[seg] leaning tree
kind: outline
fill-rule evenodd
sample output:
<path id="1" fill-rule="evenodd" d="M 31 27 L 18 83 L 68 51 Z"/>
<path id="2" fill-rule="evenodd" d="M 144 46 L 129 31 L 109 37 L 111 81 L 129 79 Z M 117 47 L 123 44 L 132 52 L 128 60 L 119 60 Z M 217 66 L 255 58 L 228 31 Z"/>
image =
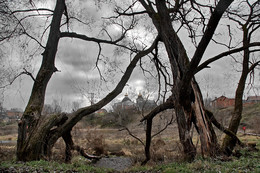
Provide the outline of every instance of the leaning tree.
<path id="1" fill-rule="evenodd" d="M 249 45 L 254 41 L 258 41 L 257 36 L 259 35 L 260 21 L 260 1 L 254 1 L 252 2 L 247 0 L 240 3 L 236 9 L 230 9 L 227 14 L 230 21 L 233 21 L 239 25 L 243 37 L 242 38 L 242 45 L 245 49 L 243 50 L 242 61 L 239 63 L 242 64 L 242 70 L 240 78 L 237 87 L 235 95 L 235 103 L 228 129 L 235 134 L 237 133 L 240 122 L 242 118 L 243 104 L 243 96 L 246 83 L 248 75 L 250 74 L 251 78 L 249 83 L 253 83 L 254 77 L 254 71 L 256 67 L 260 65 L 260 61 L 257 57 L 257 52 L 259 55 L 259 48 L 250 48 Z M 236 140 L 234 140 L 227 135 L 226 135 L 223 141 L 222 147 L 224 151 L 227 155 L 231 155 L 234 148 L 236 144 Z M 239 62 L 239 60 L 234 57 L 236 62 Z M 239 12 L 238 9 L 244 9 Z M 240 13 L 243 11 L 243 14 Z"/>
<path id="2" fill-rule="evenodd" d="M 25 161 L 36 160 L 49 156 L 52 148 L 57 140 L 62 137 L 66 144 L 66 160 L 69 161 L 71 157 L 71 150 L 77 150 L 84 156 L 89 157 L 80 146 L 74 145 L 71 135 L 72 128 L 84 117 L 92 113 L 101 108 L 117 96 L 123 89 L 137 63 L 144 56 L 151 54 L 153 60 L 157 66 L 163 68 L 160 58 L 160 50 L 165 50 L 168 61 L 170 65 L 171 77 L 171 94 L 165 102 L 157 107 L 142 119 L 147 121 L 146 142 L 146 162 L 150 157 L 149 149 L 151 138 L 152 121 L 154 116 L 165 109 L 174 108 L 176 112 L 179 134 L 180 139 L 186 159 L 193 160 L 196 155 L 196 149 L 192 141 L 191 130 L 192 122 L 200 135 L 201 147 L 203 154 L 213 156 L 217 154 L 219 148 L 216 136 L 211 123 L 213 119 L 212 114 L 207 111 L 204 107 L 203 100 L 199 87 L 195 79 L 194 75 L 215 60 L 230 54 L 243 50 L 243 47 L 231 50 L 220 54 L 199 65 L 206 50 L 224 13 L 233 1 L 231 0 L 210 1 L 209 3 L 200 3 L 196 1 L 189 1 L 179 0 L 175 1 L 161 0 L 151 1 L 147 0 L 123 1 L 130 6 L 126 6 L 121 0 L 115 10 L 116 16 L 109 18 L 109 20 L 121 21 L 120 26 L 121 31 L 120 36 L 113 38 L 105 29 L 108 39 L 95 38 L 82 34 L 70 31 L 70 25 L 72 20 L 79 21 L 80 25 L 87 24 L 80 19 L 72 17 L 67 4 L 64 0 L 56 0 L 55 6 L 54 10 L 50 9 L 42 8 L 37 9 L 33 0 L 28 3 L 34 8 L 12 10 L 11 14 L 17 17 L 18 25 L 23 27 L 23 21 L 32 17 L 39 16 L 47 16 L 48 22 L 51 18 L 49 25 L 43 31 L 44 35 L 48 33 L 46 38 L 46 42 L 42 43 L 43 37 L 37 39 L 26 32 L 26 27 L 21 28 L 24 34 L 38 43 L 43 50 L 41 66 L 35 78 L 28 71 L 27 73 L 33 78 L 34 82 L 30 98 L 26 107 L 18 128 L 17 153 L 17 159 Z M 74 38 L 97 43 L 99 50 L 97 59 L 99 59 L 101 54 L 103 44 L 110 44 L 131 51 L 132 58 L 121 79 L 113 90 L 97 103 L 87 107 L 82 107 L 69 114 L 62 113 L 44 116 L 41 113 L 43 108 L 46 90 L 48 84 L 53 74 L 58 70 L 55 66 L 55 60 L 59 43 L 64 38 Z M 136 44 L 136 37 L 129 37 L 134 40 L 131 45 L 127 33 L 139 24 L 136 20 L 145 17 L 150 24 L 148 29 L 153 31 L 154 35 L 151 37 L 150 46 L 144 47 Z M 183 29 L 187 29 L 191 42 L 195 44 L 195 50 L 192 55 L 188 55 L 183 42 L 179 34 Z M 159 45 L 163 45 L 165 49 L 159 49 Z M 228 133 L 235 138 L 234 133 Z M 257 46 L 253 43 L 248 46 Z M 24 14 L 21 18 L 16 16 Z M 131 32 L 134 35 L 139 32 Z M 159 68 L 158 72 L 163 72 Z"/>
<path id="3" fill-rule="evenodd" d="M 91 158 L 95 158 L 97 157 L 87 155 L 81 147 L 74 145 L 71 135 L 71 130 L 83 117 L 88 115 L 103 107 L 118 95 L 123 89 L 138 61 L 152 51 L 159 39 L 157 39 L 149 46 L 145 48 L 142 46 L 132 45 L 126 38 L 127 32 L 132 29 L 136 21 L 134 17 L 130 22 L 126 24 L 118 22 L 114 20 L 114 24 L 117 24 L 120 28 L 120 33 L 116 33 L 120 36 L 114 39 L 104 28 L 104 32 L 108 35 L 108 40 L 89 37 L 86 35 L 70 31 L 69 23 L 70 25 L 72 20 L 78 21 L 82 25 L 88 24 L 77 18 L 71 16 L 65 0 L 57 0 L 55 6 L 54 10 L 43 8 L 36 8 L 36 1 L 30 1 L 31 8 L 25 9 L 23 8 L 15 10 L 10 8 L 10 14 L 16 17 L 17 26 L 21 26 L 22 33 L 35 41 L 43 49 L 41 66 L 35 78 L 31 73 L 27 72 L 34 81 L 31 95 L 22 117 L 18 125 L 17 156 L 17 160 L 27 161 L 36 160 L 50 156 L 52 148 L 58 139 L 62 137 L 66 144 L 66 161 L 71 160 L 71 150 L 76 150 L 86 157 Z M 80 108 L 69 114 L 62 113 L 42 116 L 42 112 L 47 85 L 53 74 L 58 71 L 55 65 L 55 61 L 58 45 L 62 38 L 74 38 L 97 43 L 99 50 L 97 60 L 100 58 L 102 50 L 102 44 L 108 44 L 117 46 L 130 51 L 132 58 L 121 79 L 113 90 L 97 103 L 87 107 Z M 38 16 L 45 16 L 47 24 L 51 17 L 50 24 L 45 26 L 43 33 L 38 39 L 27 32 L 27 28 L 23 26 L 25 20 Z M 47 33 L 46 42 L 44 42 L 44 37 Z"/>

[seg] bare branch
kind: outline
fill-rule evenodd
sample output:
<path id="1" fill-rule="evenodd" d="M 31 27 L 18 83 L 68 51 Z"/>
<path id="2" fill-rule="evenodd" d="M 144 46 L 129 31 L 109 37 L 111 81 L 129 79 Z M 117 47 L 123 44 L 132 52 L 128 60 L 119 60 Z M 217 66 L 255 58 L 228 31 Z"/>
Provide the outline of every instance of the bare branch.
<path id="1" fill-rule="evenodd" d="M 167 122 L 165 126 L 160 130 L 156 133 L 151 136 L 151 138 L 152 138 L 158 135 L 168 128 L 168 126 L 172 124 L 172 123 L 176 121 L 176 120 L 177 119 L 173 120 L 173 113 L 172 116 L 169 122 Z"/>
<path id="2" fill-rule="evenodd" d="M 99 109 L 100 109 L 108 103 L 113 99 L 119 94 L 121 93 L 124 87 L 131 75 L 131 74 L 135 67 L 137 63 L 142 57 L 147 55 L 148 54 L 154 49 L 156 45 L 159 40 L 159 37 L 157 36 L 153 43 L 149 48 L 144 50 L 137 53 L 127 68 L 124 74 L 121 78 L 114 90 L 112 91 L 101 100 L 95 104 L 94 104 L 90 106 L 81 108 L 74 112 L 72 114 L 70 117 L 71 119 L 64 124 L 60 129 L 62 132 L 64 129 L 64 128 L 69 130 L 71 128 L 83 117 L 92 113 Z"/>
<path id="3" fill-rule="evenodd" d="M 214 11 L 211 16 L 208 23 L 207 28 L 196 50 L 192 58 L 188 68 L 189 70 L 185 73 L 182 81 L 184 81 L 181 88 L 183 89 L 183 92 L 184 94 L 187 89 L 187 83 L 189 83 L 194 75 L 197 67 L 200 62 L 205 51 L 215 31 L 222 16 L 225 11 L 233 1 L 234 0 L 220 0 Z"/>
<path id="4" fill-rule="evenodd" d="M 9 81 L 9 83 L 3 86 L 0 86 L 0 89 L 6 88 L 8 86 L 12 85 L 15 80 L 22 75 L 25 74 L 29 76 L 35 81 L 36 81 L 32 74 L 33 73 L 28 72 L 25 68 L 22 69 L 25 71 L 21 72 L 12 79 Z"/>
<path id="5" fill-rule="evenodd" d="M 121 131 L 126 130 L 130 136 L 131 136 L 137 140 L 144 146 L 145 146 L 144 142 L 130 131 L 127 127 L 124 126 L 121 130 L 120 128 L 119 131 Z"/>
<path id="6" fill-rule="evenodd" d="M 98 63 L 100 59 L 102 48 L 100 44 L 101 43 L 98 43 L 99 49 L 96 61 L 96 66 L 95 66 L 97 69 L 99 73 L 100 77 L 100 79 L 106 81 L 105 79 L 102 75 L 102 74 L 98 65 Z"/>
<path id="7" fill-rule="evenodd" d="M 206 61 L 204 62 L 196 68 L 195 73 L 195 74 L 202 70 L 202 69 L 207 68 L 209 64 L 226 56 L 239 52 L 246 49 L 250 47 L 260 46 L 260 42 L 254 42 L 256 43 L 251 43 L 247 46 L 241 47 L 231 50 L 221 53 L 218 55 L 214 57 L 210 58 Z"/>
<path id="8" fill-rule="evenodd" d="M 20 10 L 16 10 L 11 13 L 12 14 L 18 13 L 29 12 L 38 11 L 36 12 L 41 11 L 45 11 L 52 12 L 53 14 L 54 11 L 49 9 L 43 8 L 39 8 L 37 9 L 32 9 Z"/>
<path id="9" fill-rule="evenodd" d="M 116 44 L 117 43 L 122 40 L 123 40 L 124 37 L 122 36 L 119 38 L 113 41 L 108 40 L 98 39 L 93 37 L 89 37 L 85 35 L 74 33 L 76 32 L 62 32 L 60 35 L 61 38 L 65 37 L 76 38 L 87 41 L 92 41 L 98 43 Z"/>
<path id="10" fill-rule="evenodd" d="M 255 63 L 250 66 L 249 71 L 250 72 L 254 70 L 255 68 L 256 67 L 260 65 L 260 61 L 259 61 Z"/>
<path id="11" fill-rule="evenodd" d="M 149 119 L 153 119 L 157 114 L 165 110 L 169 109 L 173 109 L 174 107 L 173 102 L 171 97 L 167 99 L 166 102 L 165 102 L 162 104 L 153 109 L 152 111 L 143 118 L 139 121 L 142 122 Z"/>

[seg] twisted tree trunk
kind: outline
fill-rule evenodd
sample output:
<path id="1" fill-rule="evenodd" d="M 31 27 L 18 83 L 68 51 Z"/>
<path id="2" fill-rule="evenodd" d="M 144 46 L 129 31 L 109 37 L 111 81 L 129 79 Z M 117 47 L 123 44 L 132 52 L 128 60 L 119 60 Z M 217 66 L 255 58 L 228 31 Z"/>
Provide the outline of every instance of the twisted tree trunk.
<path id="1" fill-rule="evenodd" d="M 83 156 L 96 159 L 96 157 L 93 157 L 86 154 L 83 149 L 78 146 L 75 146 L 72 140 L 70 133 L 71 129 L 84 117 L 100 109 L 120 94 L 131 75 L 138 61 L 144 56 L 150 53 L 154 48 L 158 41 L 157 37 L 153 44 L 147 49 L 137 53 L 128 66 L 124 74 L 119 82 L 112 92 L 111 92 L 105 97 L 97 103 L 88 107 L 81 108 L 70 114 L 63 114 L 65 113 L 43 116 L 41 116 L 42 108 L 44 104 L 44 101 L 47 85 L 53 73 L 57 70 L 55 66 L 55 58 L 59 41 L 61 37 L 60 28 L 62 16 L 65 12 L 66 7 L 65 0 L 57 0 L 55 9 L 54 10 L 48 40 L 45 49 L 41 66 L 35 80 L 30 99 L 18 127 L 17 154 L 17 160 L 24 161 L 38 160 L 44 158 L 48 159 L 51 154 L 51 150 L 56 142 L 62 136 L 67 146 L 66 151 L 66 158 L 68 162 L 71 157 L 70 154 L 70 150 L 76 150 L 82 154 Z M 85 41 L 93 41 L 92 37 L 91 39 Z M 97 39 L 95 41 L 99 42 L 101 41 Z M 111 45 L 113 42 L 109 42 Z"/>
<path id="2" fill-rule="evenodd" d="M 17 155 L 17 160 L 27 161 L 28 160 L 38 160 L 43 154 L 44 143 L 46 142 L 46 132 L 50 130 L 55 123 L 56 120 L 59 119 L 58 116 L 53 116 L 53 121 L 41 121 L 41 114 L 44 103 L 45 94 L 47 85 L 53 73 L 57 70 L 54 64 L 57 50 L 58 44 L 60 37 L 60 25 L 62 16 L 65 9 L 65 0 L 57 0 L 50 28 L 50 31 L 46 47 L 44 52 L 41 66 L 34 83 L 31 95 L 28 104 L 20 121 L 18 125 Z M 42 126 L 42 128 L 38 128 Z"/>
<path id="3" fill-rule="evenodd" d="M 207 28 L 191 61 L 189 60 L 184 47 L 179 38 L 172 25 L 172 20 L 170 14 L 178 11 L 178 2 L 176 2 L 176 6 L 170 11 L 166 5 L 166 1 L 162 0 L 156 0 L 155 4 L 157 11 L 148 3 L 142 0 L 140 2 L 146 10 L 158 32 L 161 40 L 163 42 L 166 49 L 171 67 L 173 79 L 172 96 L 172 102 L 174 109 L 175 109 L 179 132 L 179 137 L 182 144 L 185 157 L 188 160 L 193 160 L 196 155 L 196 149 L 192 141 L 191 132 L 191 126 L 192 122 L 196 125 L 200 138 L 203 154 L 211 156 L 217 154 L 218 148 L 217 139 L 211 123 L 205 112 L 204 105 L 200 89 L 195 81 L 194 76 L 199 63 L 214 33 L 220 19 L 228 6 L 231 4 L 232 0 L 224 1 L 226 0 L 221 0 L 218 4 L 209 21 Z"/>

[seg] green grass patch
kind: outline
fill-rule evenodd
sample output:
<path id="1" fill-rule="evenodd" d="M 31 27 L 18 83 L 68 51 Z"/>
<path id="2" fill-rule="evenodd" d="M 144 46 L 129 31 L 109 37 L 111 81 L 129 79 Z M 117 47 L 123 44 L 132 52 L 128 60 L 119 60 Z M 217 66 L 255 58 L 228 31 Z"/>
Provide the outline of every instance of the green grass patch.
<path id="1" fill-rule="evenodd" d="M 209 159 L 197 158 L 194 162 L 190 163 L 186 162 L 175 162 L 168 164 L 149 166 L 141 166 L 132 168 L 130 171 L 135 172 L 146 172 L 144 171 L 150 172 L 148 171 L 152 172 L 173 173 L 180 173 L 178 172 L 187 173 L 192 173 L 196 172 L 201 173 L 236 173 L 240 172 L 242 173 L 246 172 L 255 173 L 259 173 L 260 171 L 260 152 L 249 152 L 245 149 L 241 151 L 242 155 L 240 158 L 232 157 L 230 161 L 226 161 L 219 159 Z"/>
<path id="2" fill-rule="evenodd" d="M 82 162 L 74 162 L 70 164 L 61 163 L 52 161 L 53 162 L 41 160 L 40 161 L 22 162 L 10 162 L 12 161 L 5 162 L 1 162 L 0 165 L 0 171 L 1 173 L 1 169 L 10 168 L 18 170 L 25 170 L 31 172 L 77 172 L 86 172 L 101 173 L 112 172 L 112 170 L 110 169 L 98 168 Z"/>

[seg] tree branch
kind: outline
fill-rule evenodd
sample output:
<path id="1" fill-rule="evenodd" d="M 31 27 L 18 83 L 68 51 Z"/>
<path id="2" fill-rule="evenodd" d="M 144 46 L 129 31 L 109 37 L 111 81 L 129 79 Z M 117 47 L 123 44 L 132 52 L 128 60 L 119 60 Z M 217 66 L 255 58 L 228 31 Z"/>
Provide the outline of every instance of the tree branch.
<path id="1" fill-rule="evenodd" d="M 244 146 L 244 145 L 234 133 L 226 128 L 217 121 L 214 116 L 213 113 L 207 110 L 205 110 L 206 112 L 206 114 L 209 118 L 212 123 L 220 130 L 229 136 L 236 141 L 237 141 L 237 142 L 240 146 Z"/>
<path id="2" fill-rule="evenodd" d="M 152 111 L 139 121 L 142 122 L 149 119 L 153 119 L 157 114 L 165 110 L 169 109 L 173 109 L 174 107 L 173 102 L 171 97 L 170 97 L 166 100 L 167 101 L 153 109 Z"/>
<path id="3" fill-rule="evenodd" d="M 112 100 L 119 94 L 121 93 L 124 87 L 131 75 L 137 63 L 142 57 L 147 55 L 148 54 L 154 49 L 156 45 L 159 40 L 159 37 L 157 36 L 153 43 L 148 49 L 138 52 L 133 59 L 127 68 L 124 74 L 119 82 L 112 92 L 111 92 L 101 100 L 95 104 L 94 104 L 90 106 L 81 108 L 71 114 L 70 118 L 60 129 L 62 132 L 65 127 L 65 129 L 69 129 L 71 128 L 80 120 L 85 116 L 90 114 L 100 109 Z"/>
<path id="4" fill-rule="evenodd" d="M 41 11 L 48 11 L 53 13 L 54 11 L 49 9 L 43 8 L 39 8 L 37 9 L 33 9 L 19 10 L 14 11 L 10 14 L 20 13 L 25 12 L 29 12 L 38 11 L 36 12 Z"/>
<path id="5" fill-rule="evenodd" d="M 198 65 L 201 60 L 204 53 L 208 45 L 211 40 L 220 20 L 222 16 L 225 11 L 233 1 L 234 0 L 220 0 L 210 18 L 205 32 L 193 56 L 190 63 L 189 62 L 188 71 L 184 74 L 183 79 L 183 83 L 181 89 L 182 87 L 183 92 L 180 93 L 186 93 L 187 87 L 189 86 L 188 83 L 190 83 L 191 80 Z"/>
<path id="6" fill-rule="evenodd" d="M 126 130 L 130 136 L 131 136 L 137 140 L 144 146 L 145 146 L 144 142 L 139 138 L 132 133 L 127 127 L 124 127 L 121 129 L 118 130 L 121 131 Z"/>
<path id="7" fill-rule="evenodd" d="M 226 56 L 239 52 L 246 49 L 250 47 L 260 46 L 260 42 L 253 42 L 255 43 L 251 43 L 247 46 L 241 47 L 231 50 L 224 52 L 214 57 L 210 58 L 197 67 L 195 71 L 195 74 L 202 70 L 202 69 L 207 68 L 209 64 Z"/>
<path id="8" fill-rule="evenodd" d="M 32 74 L 33 73 L 28 72 L 24 67 L 23 69 L 24 71 L 19 73 L 18 75 L 14 76 L 14 78 L 7 84 L 3 86 L 0 86 L 0 89 L 6 88 L 8 86 L 12 85 L 15 80 L 22 75 L 25 74 L 29 76 L 35 81 L 36 81 Z"/>

